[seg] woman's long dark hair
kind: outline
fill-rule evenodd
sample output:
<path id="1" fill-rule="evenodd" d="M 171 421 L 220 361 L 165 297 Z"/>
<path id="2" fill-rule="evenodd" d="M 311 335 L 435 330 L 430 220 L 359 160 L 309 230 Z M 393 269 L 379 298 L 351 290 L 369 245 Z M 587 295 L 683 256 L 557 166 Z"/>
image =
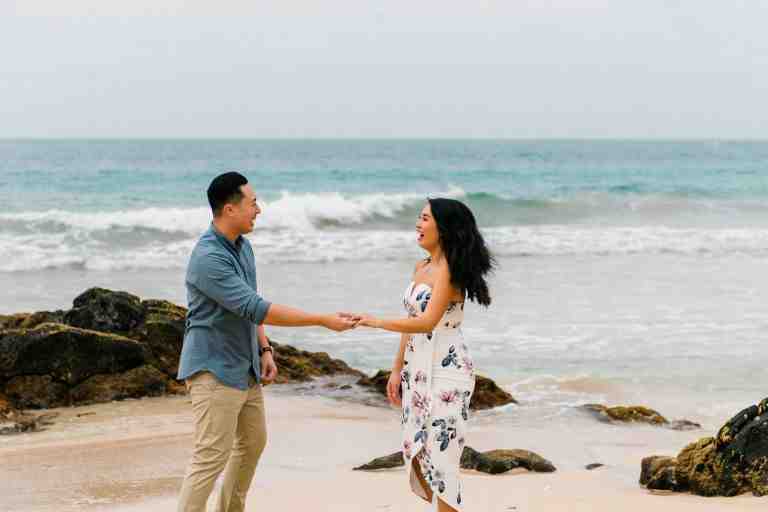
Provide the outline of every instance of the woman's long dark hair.
<path id="1" fill-rule="evenodd" d="M 451 276 L 451 284 L 466 294 L 467 298 L 484 306 L 490 306 L 491 298 L 485 276 L 495 268 L 496 260 L 490 252 L 478 228 L 474 215 L 466 205 L 458 200 L 442 198 L 430 198 L 428 201 L 438 229 L 440 244 L 447 261 Z"/>

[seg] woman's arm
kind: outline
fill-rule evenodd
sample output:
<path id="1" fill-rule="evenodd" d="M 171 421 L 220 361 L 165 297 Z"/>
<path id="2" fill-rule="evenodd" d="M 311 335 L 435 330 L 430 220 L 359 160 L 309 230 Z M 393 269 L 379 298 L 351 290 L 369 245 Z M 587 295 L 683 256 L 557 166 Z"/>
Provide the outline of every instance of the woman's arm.
<path id="1" fill-rule="evenodd" d="M 404 362 L 404 356 L 406 347 L 408 342 L 409 335 L 404 333 L 401 336 L 399 347 L 392 368 L 392 372 L 398 372 L 402 369 Z"/>
<path id="2" fill-rule="evenodd" d="M 427 333 L 432 332 L 446 311 L 453 295 L 453 289 L 450 283 L 450 274 L 447 265 L 440 265 L 437 270 L 436 280 L 426 311 L 421 315 L 414 318 L 386 319 L 379 319 L 369 316 L 363 316 L 360 322 L 361 325 L 402 333 Z"/>
<path id="3" fill-rule="evenodd" d="M 401 395 L 401 388 L 402 384 L 401 379 L 401 373 L 404 363 L 404 356 L 410 335 L 406 334 L 402 334 L 400 344 L 393 366 L 390 376 L 387 383 L 386 391 L 389 402 L 395 406 L 402 406 Z"/>

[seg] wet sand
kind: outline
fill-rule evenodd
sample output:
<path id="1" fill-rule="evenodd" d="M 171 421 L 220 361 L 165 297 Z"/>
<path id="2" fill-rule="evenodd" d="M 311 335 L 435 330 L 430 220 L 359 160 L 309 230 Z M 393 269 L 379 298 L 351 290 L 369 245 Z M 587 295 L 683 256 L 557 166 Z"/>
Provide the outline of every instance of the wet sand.
<path id="1" fill-rule="evenodd" d="M 149 512 L 175 510 L 175 498 L 191 451 L 192 425 L 187 397 L 165 397 L 57 410 L 57 423 L 44 432 L 0 438 L 0 511 L 88 511 Z M 248 510 L 415 511 L 429 509 L 408 491 L 403 469 L 369 473 L 351 471 L 352 467 L 397 450 L 400 439 L 396 411 L 324 398 L 290 396 L 267 389 L 269 441 L 249 495 Z M 743 496 L 728 499 L 651 493 L 636 485 L 642 456 L 674 452 L 683 438 L 695 439 L 706 434 L 698 432 L 661 437 L 651 428 L 618 429 L 615 438 L 592 446 L 589 453 L 607 466 L 590 472 L 572 463 L 560 464 L 559 457 L 571 441 L 563 437 L 564 430 L 541 428 L 525 431 L 503 428 L 483 418 L 470 424 L 469 444 L 480 450 L 496 448 L 532 448 L 561 468 L 554 474 L 519 473 L 493 476 L 464 471 L 466 511 L 673 511 L 677 512 L 762 511 L 768 506 L 768 499 Z"/>

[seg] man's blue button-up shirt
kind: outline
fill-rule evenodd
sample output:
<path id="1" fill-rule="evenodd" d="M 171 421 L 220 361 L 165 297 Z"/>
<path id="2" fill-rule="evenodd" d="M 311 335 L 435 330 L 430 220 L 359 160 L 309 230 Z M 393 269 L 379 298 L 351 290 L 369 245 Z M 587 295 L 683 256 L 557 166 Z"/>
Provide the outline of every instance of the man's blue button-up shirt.
<path id="1" fill-rule="evenodd" d="M 212 225 L 201 237 L 192 252 L 185 279 L 188 303 L 185 333 L 178 374 L 178 379 L 185 379 L 201 371 L 210 371 L 225 385 L 241 389 L 248 389 L 250 374 L 259 380 L 260 370 L 258 344 L 255 334 L 256 326 L 262 323 L 271 304 L 257 293 L 255 261 L 250 242 L 241 236 L 233 243 L 224 236 Z"/>

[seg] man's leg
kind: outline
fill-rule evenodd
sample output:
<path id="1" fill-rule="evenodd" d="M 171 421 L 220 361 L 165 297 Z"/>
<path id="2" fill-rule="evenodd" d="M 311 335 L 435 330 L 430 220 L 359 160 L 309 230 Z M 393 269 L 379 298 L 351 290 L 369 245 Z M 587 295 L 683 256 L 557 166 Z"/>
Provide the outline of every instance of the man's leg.
<path id="1" fill-rule="evenodd" d="M 178 512 L 205 512 L 208 498 L 217 479 L 229 458 L 235 436 L 237 419 L 246 397 L 247 392 L 221 384 L 211 373 L 203 372 L 192 377 L 189 381 L 189 389 L 192 402 L 195 425 L 195 445 L 191 461 L 188 467 L 179 497 Z"/>
<path id="2" fill-rule="evenodd" d="M 231 455 L 224 472 L 224 478 L 216 508 L 216 512 L 244 512 L 247 493 L 260 457 L 266 444 L 267 436 L 266 432 L 265 409 L 262 387 L 259 383 L 249 387 L 248 398 L 239 415 L 235 440 Z"/>

